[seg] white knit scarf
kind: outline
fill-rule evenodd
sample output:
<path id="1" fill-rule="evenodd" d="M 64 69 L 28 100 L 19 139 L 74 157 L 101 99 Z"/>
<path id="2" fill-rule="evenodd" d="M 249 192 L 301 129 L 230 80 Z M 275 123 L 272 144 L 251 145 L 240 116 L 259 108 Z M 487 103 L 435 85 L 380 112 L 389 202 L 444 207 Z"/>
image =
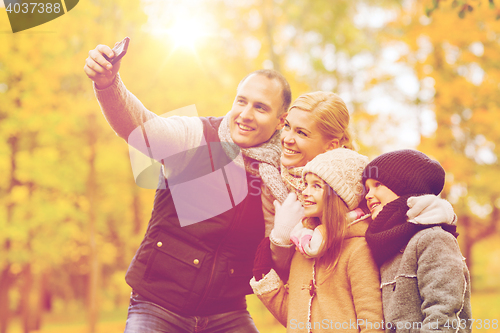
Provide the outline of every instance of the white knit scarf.
<path id="1" fill-rule="evenodd" d="M 281 178 L 279 169 L 280 163 L 281 152 L 280 135 L 280 131 L 276 131 L 269 140 L 260 144 L 260 145 L 248 148 L 241 148 L 234 143 L 230 135 L 229 120 L 229 112 L 223 119 L 217 132 L 222 143 L 226 142 L 230 144 L 222 144 L 223 149 L 228 157 L 235 161 L 237 165 L 244 167 L 246 171 L 255 176 L 259 176 L 267 187 L 269 188 L 274 197 L 281 203 L 286 199 L 288 192 Z M 254 162 L 258 162 L 258 168 L 253 168 L 252 165 Z M 242 152 L 243 160 L 242 158 L 238 151 Z"/>

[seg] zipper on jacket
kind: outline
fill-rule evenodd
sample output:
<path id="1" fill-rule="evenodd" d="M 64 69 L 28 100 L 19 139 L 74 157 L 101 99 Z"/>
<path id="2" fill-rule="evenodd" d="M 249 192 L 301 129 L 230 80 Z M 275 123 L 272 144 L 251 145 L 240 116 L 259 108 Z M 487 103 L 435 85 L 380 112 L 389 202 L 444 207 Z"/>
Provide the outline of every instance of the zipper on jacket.
<path id="1" fill-rule="evenodd" d="M 223 175 L 228 189 L 231 200 L 232 205 L 236 212 L 226 233 L 217 247 L 214 257 L 211 271 L 209 280 L 206 286 L 205 291 L 202 296 L 197 307 L 196 306 L 195 313 L 196 313 L 205 300 L 211 288 L 213 278 L 216 265 L 216 261 L 219 253 L 220 252 L 220 248 L 234 228 L 247 205 L 248 201 L 247 197 L 243 200 L 242 207 L 239 209 L 236 207 L 232 195 L 225 170 L 222 168 Z M 213 156 L 212 151 L 210 146 L 210 142 L 207 142 L 212 169 L 215 172 L 215 166 L 213 160 Z M 245 169 L 246 178 L 248 176 Z M 244 180 L 249 184 L 248 183 L 248 179 Z"/>
<path id="2" fill-rule="evenodd" d="M 216 265 L 216 261 L 219 253 L 220 248 L 225 241 L 228 237 L 230 233 L 234 228 L 243 211 L 247 204 L 247 198 L 244 199 L 243 207 L 240 207 L 233 218 L 230 226 L 226 233 L 217 247 L 214 258 L 211 271 L 209 280 L 206 286 L 205 291 L 202 296 L 197 307 L 196 306 L 195 313 L 196 313 L 205 300 L 210 290 Z"/>

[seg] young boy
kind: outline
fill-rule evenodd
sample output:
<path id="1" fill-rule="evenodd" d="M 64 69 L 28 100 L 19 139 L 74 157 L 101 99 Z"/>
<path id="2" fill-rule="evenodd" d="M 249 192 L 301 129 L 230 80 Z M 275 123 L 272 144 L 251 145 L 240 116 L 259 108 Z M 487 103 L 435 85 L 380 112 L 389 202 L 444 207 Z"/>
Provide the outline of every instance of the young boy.
<path id="1" fill-rule="evenodd" d="M 440 220 L 436 220 L 436 224 L 418 224 L 407 221 L 408 197 L 429 194 L 439 195 L 443 188 L 445 180 L 445 172 L 438 162 L 415 150 L 400 150 L 381 155 L 369 163 L 364 171 L 362 180 L 367 189 L 366 200 L 373 219 L 366 233 L 366 240 L 380 269 L 383 307 L 386 332 L 427 332 L 431 331 L 448 332 L 470 332 L 470 322 L 471 314 L 469 273 L 456 240 L 456 226 L 449 224 L 438 224 Z"/>

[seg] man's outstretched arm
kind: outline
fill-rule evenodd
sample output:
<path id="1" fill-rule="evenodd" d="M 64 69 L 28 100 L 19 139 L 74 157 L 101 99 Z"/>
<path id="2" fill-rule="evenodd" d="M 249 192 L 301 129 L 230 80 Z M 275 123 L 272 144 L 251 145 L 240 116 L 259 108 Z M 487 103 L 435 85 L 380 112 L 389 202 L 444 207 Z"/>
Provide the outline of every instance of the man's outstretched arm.
<path id="1" fill-rule="evenodd" d="M 99 45 L 94 49 L 90 51 L 84 67 L 84 72 L 94 83 L 94 90 L 104 115 L 106 119 L 116 133 L 134 147 L 142 151 L 142 147 L 138 146 L 130 139 L 130 135 L 134 130 L 141 131 L 146 135 L 150 147 L 161 147 L 162 152 L 158 154 L 160 158 L 180 152 L 186 151 L 200 146 L 203 134 L 202 123 L 197 117 L 175 117 L 163 118 L 148 110 L 131 92 L 127 90 L 118 73 L 121 64 L 121 60 L 113 65 L 105 59 L 104 54 L 111 58 L 115 55 L 107 45 Z"/>

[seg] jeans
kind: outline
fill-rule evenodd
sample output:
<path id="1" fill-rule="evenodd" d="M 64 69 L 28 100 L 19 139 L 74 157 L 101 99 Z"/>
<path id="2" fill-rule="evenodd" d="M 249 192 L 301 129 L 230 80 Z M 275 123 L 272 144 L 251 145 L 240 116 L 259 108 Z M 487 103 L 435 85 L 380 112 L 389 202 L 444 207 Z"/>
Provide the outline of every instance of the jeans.
<path id="1" fill-rule="evenodd" d="M 136 293 L 132 292 L 128 311 L 128 315 L 125 329 L 125 333 L 195 333 L 199 332 L 208 333 L 259 333 L 253 321 L 247 310 L 241 310 L 206 316 L 183 316 L 175 313 L 145 299 Z"/>

